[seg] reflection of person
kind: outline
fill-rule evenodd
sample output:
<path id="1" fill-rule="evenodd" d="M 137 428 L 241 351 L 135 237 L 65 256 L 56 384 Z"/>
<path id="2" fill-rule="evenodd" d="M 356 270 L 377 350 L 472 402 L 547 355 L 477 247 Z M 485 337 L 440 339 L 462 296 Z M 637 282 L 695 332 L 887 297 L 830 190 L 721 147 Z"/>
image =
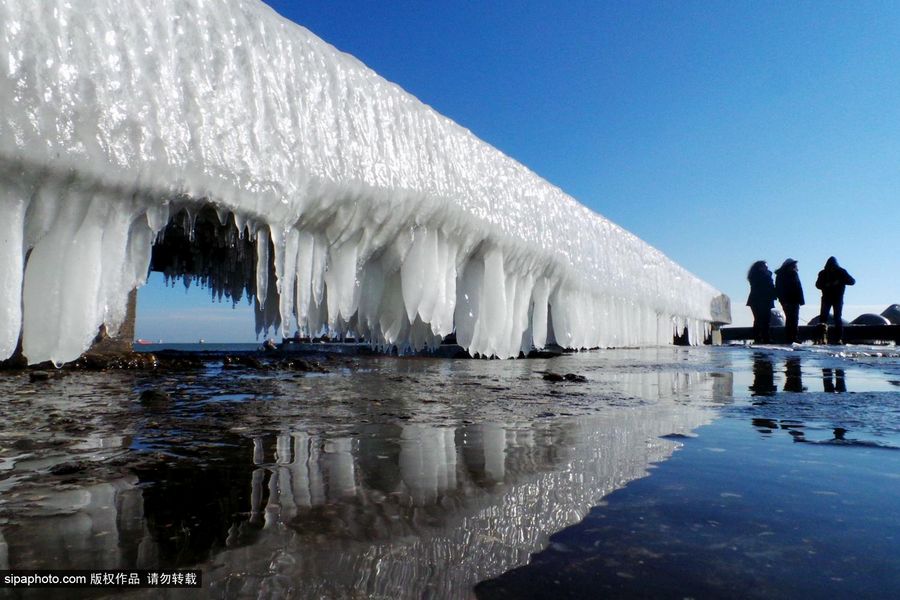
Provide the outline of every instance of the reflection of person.
<path id="1" fill-rule="evenodd" d="M 844 269 L 839 266 L 836 258 L 832 256 L 827 261 L 824 268 L 819 273 L 815 286 L 822 291 L 821 308 L 819 317 L 821 325 L 827 326 L 829 313 L 833 308 L 834 316 L 834 341 L 839 344 L 843 343 L 842 336 L 843 332 L 842 319 L 843 300 L 846 286 L 855 284 L 855 279 Z"/>
<path id="2" fill-rule="evenodd" d="M 784 391 L 799 393 L 805 391 L 802 382 L 801 362 L 799 358 L 796 357 L 786 358 L 785 369 L 785 373 L 786 377 L 784 387 Z"/>
<path id="3" fill-rule="evenodd" d="M 755 343 L 769 343 L 769 323 L 776 296 L 775 288 L 772 278 L 772 273 L 768 268 L 765 261 L 760 260 L 752 264 L 748 272 L 747 277 L 750 287 L 750 293 L 746 304 L 752 309 L 754 319 L 753 331 Z"/>
<path id="4" fill-rule="evenodd" d="M 771 358 L 763 354 L 754 354 L 753 372 L 754 378 L 753 384 L 749 388 L 753 396 L 769 396 L 774 395 L 777 389 L 774 383 L 774 367 Z"/>
<path id="5" fill-rule="evenodd" d="M 791 344 L 797 341 L 797 337 L 799 318 L 799 309 L 805 302 L 802 287 L 799 276 L 796 260 L 789 258 L 775 271 L 775 289 L 785 315 L 785 343 Z"/>
<path id="6" fill-rule="evenodd" d="M 842 369 L 836 369 L 833 371 L 829 368 L 822 368 L 823 382 L 823 391 L 827 393 L 842 393 L 847 392 L 845 377 L 845 371 Z"/>

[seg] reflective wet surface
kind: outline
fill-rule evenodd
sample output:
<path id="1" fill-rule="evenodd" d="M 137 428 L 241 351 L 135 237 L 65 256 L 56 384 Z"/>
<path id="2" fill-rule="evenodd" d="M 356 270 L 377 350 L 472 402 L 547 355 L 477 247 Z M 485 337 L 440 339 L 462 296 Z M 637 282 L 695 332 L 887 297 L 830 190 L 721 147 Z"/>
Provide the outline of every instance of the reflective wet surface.
<path id="1" fill-rule="evenodd" d="M 482 597 L 590 597 L 601 588 L 613 595 L 650 596 L 784 595 L 818 591 L 842 582 L 856 591 L 898 586 L 900 535 L 894 514 L 900 487 L 900 362 L 889 350 L 831 351 L 824 349 L 670 348 L 595 352 L 544 360 L 494 361 L 344 357 L 326 362 L 327 372 L 264 371 L 207 361 L 202 368 L 168 373 L 76 372 L 32 382 L 26 374 L 0 374 L 0 569 L 198 567 L 205 573 L 202 595 L 212 597 L 469 597 L 475 592 Z M 547 381 L 547 373 L 583 375 L 584 381 Z M 196 597 L 197 590 L 172 591 L 171 597 Z"/>
<path id="2" fill-rule="evenodd" d="M 654 468 L 651 475 L 610 494 L 580 522 L 551 536 L 549 545 L 525 565 L 476 586 L 478 598 L 584 598 L 597 597 L 698 598 L 895 597 L 900 591 L 900 517 L 900 392 L 895 355 L 877 356 L 878 348 L 860 352 L 804 348 L 798 351 L 775 349 L 733 351 L 734 401 L 723 407 L 715 421 L 696 430 L 677 454 Z"/>

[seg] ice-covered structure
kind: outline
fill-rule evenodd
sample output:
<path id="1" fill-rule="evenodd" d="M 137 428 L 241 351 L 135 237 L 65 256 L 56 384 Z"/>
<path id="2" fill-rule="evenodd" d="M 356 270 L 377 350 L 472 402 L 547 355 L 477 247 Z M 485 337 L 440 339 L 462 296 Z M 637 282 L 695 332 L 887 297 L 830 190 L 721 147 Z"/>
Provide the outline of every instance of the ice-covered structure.
<path id="1" fill-rule="evenodd" d="M 112 0 L 27 2 L 0 0 L 0 315 L 0 358 L 11 355 L 20 336 L 29 362 L 71 360 L 87 348 L 102 322 L 114 329 L 122 321 L 127 293 L 144 282 L 155 238 L 175 214 L 212 205 L 225 223 L 230 219 L 258 248 L 254 289 L 263 315 L 279 314 L 282 328 L 351 330 L 377 343 L 420 348 L 455 330 L 458 342 L 472 352 L 507 357 L 551 339 L 566 347 L 670 343 L 673 330 L 688 326 L 695 341 L 709 322 L 729 320 L 727 299 L 647 244 L 592 211 L 361 64 L 256 1 L 159 0 L 152 2 Z M 269 260 L 275 264 L 276 294 L 268 293 Z"/>

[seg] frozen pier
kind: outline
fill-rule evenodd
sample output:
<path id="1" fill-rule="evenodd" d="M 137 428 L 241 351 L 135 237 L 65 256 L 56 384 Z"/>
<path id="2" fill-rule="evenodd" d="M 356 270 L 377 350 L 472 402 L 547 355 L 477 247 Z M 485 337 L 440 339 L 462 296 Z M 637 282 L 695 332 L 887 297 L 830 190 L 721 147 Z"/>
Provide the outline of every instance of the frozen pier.
<path id="1" fill-rule="evenodd" d="M 436 344 L 451 331 L 470 352 L 505 357 L 551 342 L 570 348 L 671 343 L 673 332 L 689 329 L 691 341 L 702 340 L 711 323 L 731 321 L 728 299 L 657 250 L 583 205 L 361 64 L 258 2 L 138 1 L 98 0 L 89 3 L 0 1 L 0 214 L 0 359 L 10 355 L 19 341 L 29 362 L 72 360 L 87 348 L 104 322 L 114 334 L 125 318 L 127 294 L 144 283 L 160 233 L 177 224 L 191 243 L 201 214 L 223 226 L 209 242 L 222 251 L 213 266 L 200 260 L 169 260 L 169 275 L 198 277 L 218 294 L 248 293 L 256 297 L 260 330 L 278 326 L 285 332 L 351 331 L 375 344 L 417 349 Z"/>
<path id="2" fill-rule="evenodd" d="M 842 340 L 847 343 L 858 343 L 869 344 L 879 342 L 893 342 L 900 345 L 900 325 L 860 325 L 848 324 L 843 327 Z M 721 329 L 720 333 L 723 342 L 738 341 L 753 341 L 753 327 L 727 327 Z M 812 341 L 819 341 L 822 337 L 822 330 L 816 326 L 799 326 L 797 342 Z M 771 338 L 777 343 L 782 343 L 784 339 L 784 327 L 770 327 Z M 833 337 L 834 329 L 832 325 L 828 327 L 828 336 Z"/>

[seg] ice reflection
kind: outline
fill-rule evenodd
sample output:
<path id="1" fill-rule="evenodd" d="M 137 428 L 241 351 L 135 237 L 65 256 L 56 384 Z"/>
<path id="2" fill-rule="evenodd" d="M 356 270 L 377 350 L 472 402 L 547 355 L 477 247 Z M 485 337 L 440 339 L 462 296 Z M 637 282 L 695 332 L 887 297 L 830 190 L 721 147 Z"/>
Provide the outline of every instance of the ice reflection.
<path id="1" fill-rule="evenodd" d="M 646 473 L 648 464 L 665 459 L 677 445 L 659 436 L 674 433 L 684 434 L 711 419 L 710 413 L 696 406 L 672 404 L 665 406 L 639 407 L 585 418 L 443 427 L 419 424 L 366 428 L 358 437 L 334 439 L 298 432 L 284 433 L 254 442 L 275 448 L 274 464 L 259 463 L 253 479 L 268 478 L 266 504 L 253 504 L 252 513 L 265 513 L 265 526 L 254 543 L 228 549 L 212 558 L 211 585 L 226 595 L 249 586 L 279 593 L 299 592 L 303 596 L 330 596 L 464 597 L 474 583 L 527 561 L 530 554 L 543 548 L 550 533 L 580 520 L 603 495 Z M 713 394 L 716 389 L 730 394 L 729 377 L 705 377 L 694 392 Z"/>
<path id="2" fill-rule="evenodd" d="M 465 597 L 476 582 L 522 564 L 547 544 L 548 535 L 578 521 L 606 494 L 647 473 L 649 464 L 666 459 L 679 445 L 668 434 L 685 434 L 712 419 L 708 403 L 732 398 L 732 373 L 673 368 L 595 369 L 581 363 L 589 384 L 548 387 L 518 365 L 505 366 L 493 393 L 472 394 L 460 372 L 451 379 L 428 372 L 408 376 L 401 399 L 388 396 L 397 386 L 386 385 L 381 401 L 369 400 L 379 389 L 366 374 L 349 374 L 334 383 L 327 410 L 288 400 L 227 407 L 236 422 L 262 424 L 244 433 L 202 430 L 211 439 L 199 446 L 164 439 L 142 419 L 135 426 L 133 447 L 156 447 L 168 453 L 126 468 L 127 474 L 92 485 L 73 479 L 59 489 L 36 485 L 1 505 L 10 522 L 0 526 L 0 560 L 5 539 L 8 568 L 151 568 L 162 565 L 200 566 L 211 596 L 370 597 Z M 465 393 L 486 409 L 422 402 L 441 394 L 452 400 Z M 562 406 L 580 410 L 577 417 L 560 416 Z M 486 360 L 463 368 L 480 370 L 493 368 Z M 353 421 L 352 426 L 334 427 L 334 417 Z M 202 404 L 204 411 L 225 411 L 219 404 Z M 354 392 L 363 398 L 361 405 L 348 403 Z M 198 408 L 186 405 L 185 412 L 195 418 Z"/>
<path id="3" fill-rule="evenodd" d="M 670 406 L 660 412 L 659 407 L 624 411 L 620 414 L 565 421 L 478 424 L 457 428 L 410 425 L 393 432 L 381 431 L 383 442 L 394 447 L 383 454 L 364 453 L 360 438 L 327 439 L 297 432 L 256 440 L 254 445 L 275 446 L 275 463 L 259 463 L 252 476 L 251 521 L 260 514 L 264 523 L 257 539 L 219 552 L 209 565 L 211 585 L 228 595 L 249 585 L 286 592 L 285 585 L 307 597 L 388 594 L 415 597 L 430 593 L 443 597 L 463 595 L 475 582 L 527 561 L 529 555 L 545 545 L 548 534 L 580 520 L 603 495 L 646 472 L 648 464 L 665 459 L 677 445 L 661 435 L 687 432 L 711 419 L 709 413 L 699 408 Z"/>
<path id="4" fill-rule="evenodd" d="M 156 548 L 145 522 L 144 505 L 140 490 L 136 488 L 137 478 L 132 476 L 108 482 L 84 487 L 63 486 L 62 490 L 30 498 L 31 513 L 25 523 L 9 523 L 0 528 L 0 569 L 38 568 L 97 569 L 144 568 L 157 564 Z"/>

